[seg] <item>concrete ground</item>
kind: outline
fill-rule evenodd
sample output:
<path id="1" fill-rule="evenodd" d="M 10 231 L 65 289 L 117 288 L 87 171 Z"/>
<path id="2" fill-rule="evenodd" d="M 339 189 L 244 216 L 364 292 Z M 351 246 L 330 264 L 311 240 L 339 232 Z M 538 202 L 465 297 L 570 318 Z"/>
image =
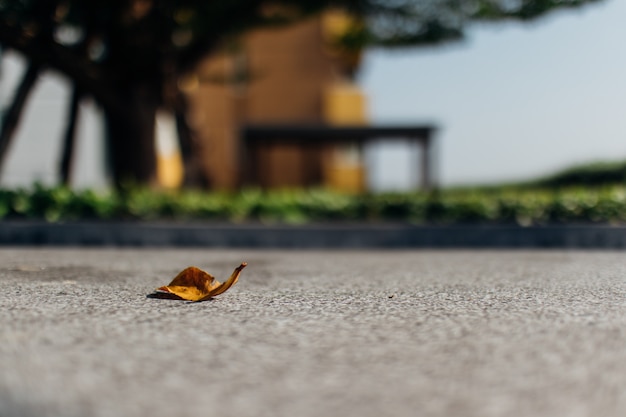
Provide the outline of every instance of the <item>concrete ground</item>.
<path id="1" fill-rule="evenodd" d="M 626 416 L 626 255 L 622 252 L 548 251 L 265 251 L 138 249 L 3 249 L 0 255 L 0 417 L 200 416 L 243 417 L 372 416 L 510 417 L 527 416 Z M 223 281 L 242 260 L 249 263 L 235 287 L 212 301 L 196 303 L 146 298 L 155 287 L 168 283 L 184 266 L 197 265 Z"/>

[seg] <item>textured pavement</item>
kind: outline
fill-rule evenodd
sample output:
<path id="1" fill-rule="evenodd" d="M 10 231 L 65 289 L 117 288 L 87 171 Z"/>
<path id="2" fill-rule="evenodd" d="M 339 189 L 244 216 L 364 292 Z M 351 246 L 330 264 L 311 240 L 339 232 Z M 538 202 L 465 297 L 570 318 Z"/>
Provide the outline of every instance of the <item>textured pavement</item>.
<path id="1" fill-rule="evenodd" d="M 0 407 L 1 417 L 200 416 L 298 416 L 425 416 L 458 417 L 625 416 L 626 407 L 626 254 L 622 252 L 546 251 L 293 251 L 106 249 L 5 249 L 0 250 Z M 183 267 L 195 265 L 224 280 L 241 261 L 249 262 L 236 286 L 212 301 L 196 303 L 146 298 L 155 287 L 168 283 Z"/>

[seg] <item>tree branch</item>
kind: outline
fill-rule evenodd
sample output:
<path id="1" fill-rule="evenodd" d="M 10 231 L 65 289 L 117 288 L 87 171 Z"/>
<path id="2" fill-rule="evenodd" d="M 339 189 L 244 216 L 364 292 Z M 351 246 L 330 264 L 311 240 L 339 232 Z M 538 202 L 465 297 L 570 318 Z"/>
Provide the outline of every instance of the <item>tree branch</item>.
<path id="1" fill-rule="evenodd" d="M 0 173 L 2 170 L 8 150 L 16 129 L 18 127 L 24 106 L 37 80 L 41 70 L 40 65 L 31 62 L 17 88 L 11 104 L 4 114 L 2 120 L 2 127 L 0 131 Z"/>
<path id="2" fill-rule="evenodd" d="M 40 64 L 45 64 L 48 68 L 56 70 L 67 76 L 74 83 L 86 94 L 93 96 L 95 100 L 112 111 L 118 110 L 123 113 L 124 103 L 113 92 L 110 81 L 97 63 L 92 62 L 85 56 L 79 55 L 69 47 L 64 46 L 52 41 L 44 43 L 37 42 L 35 38 L 28 37 L 18 28 L 0 23 L 0 44 L 6 48 L 15 50 L 25 56 L 31 63 Z"/>
<path id="3" fill-rule="evenodd" d="M 65 130 L 63 141 L 60 168 L 59 166 L 60 172 L 59 173 L 62 185 L 66 186 L 70 185 L 72 170 L 72 163 L 75 146 L 75 138 L 76 130 L 80 107 L 80 102 L 82 97 L 82 93 L 78 87 L 74 85 L 68 108 L 67 124 Z"/>

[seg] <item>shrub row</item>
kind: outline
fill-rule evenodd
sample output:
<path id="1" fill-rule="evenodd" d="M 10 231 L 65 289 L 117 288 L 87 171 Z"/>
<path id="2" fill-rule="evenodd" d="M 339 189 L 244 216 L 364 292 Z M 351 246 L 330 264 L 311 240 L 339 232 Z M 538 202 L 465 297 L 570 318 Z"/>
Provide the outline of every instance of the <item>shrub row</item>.
<path id="1" fill-rule="evenodd" d="M 559 187 L 579 185 L 580 186 L 593 186 L 622 183 L 626 180 L 626 161 L 600 161 L 571 167 L 555 174 L 535 181 L 534 184 L 546 187 Z"/>
<path id="2" fill-rule="evenodd" d="M 77 191 L 59 187 L 48 188 L 38 185 L 30 189 L 0 190 L 0 219 L 44 219 L 49 222 L 68 220 L 92 219 L 111 220 L 207 220 L 236 222 L 251 221 L 294 223 L 321 221 L 398 221 L 415 223 L 448 224 L 473 223 L 513 223 L 524 225 L 575 222 L 626 223 L 626 186 L 616 185 L 598 188 L 534 189 L 445 190 L 434 193 L 391 193 L 356 195 L 347 195 L 320 189 L 268 191 L 250 189 L 235 193 L 190 191 L 160 192 L 144 189 L 128 190 L 122 193 L 113 192 Z"/>

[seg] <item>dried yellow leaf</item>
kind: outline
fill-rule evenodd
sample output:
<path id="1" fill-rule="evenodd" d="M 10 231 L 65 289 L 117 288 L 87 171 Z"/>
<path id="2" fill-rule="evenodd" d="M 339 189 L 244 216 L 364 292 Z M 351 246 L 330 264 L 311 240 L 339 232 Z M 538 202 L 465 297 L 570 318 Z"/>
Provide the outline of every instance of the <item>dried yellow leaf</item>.
<path id="1" fill-rule="evenodd" d="M 248 265 L 245 261 L 233 271 L 233 272 L 226 282 L 221 283 L 208 273 L 194 266 L 189 267 L 180 272 L 168 285 L 157 288 L 151 297 L 156 298 L 163 298 L 185 300 L 197 302 L 204 301 L 209 299 L 224 292 L 237 282 L 242 270 Z"/>

